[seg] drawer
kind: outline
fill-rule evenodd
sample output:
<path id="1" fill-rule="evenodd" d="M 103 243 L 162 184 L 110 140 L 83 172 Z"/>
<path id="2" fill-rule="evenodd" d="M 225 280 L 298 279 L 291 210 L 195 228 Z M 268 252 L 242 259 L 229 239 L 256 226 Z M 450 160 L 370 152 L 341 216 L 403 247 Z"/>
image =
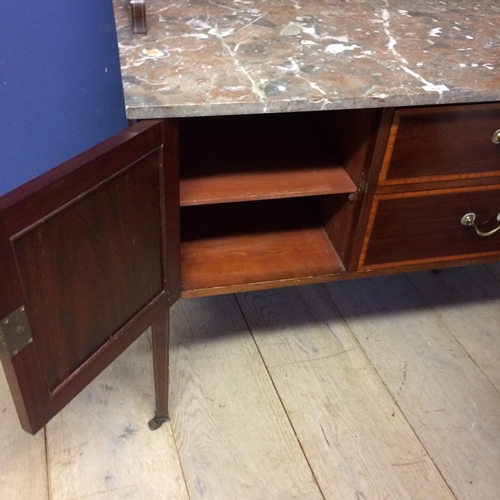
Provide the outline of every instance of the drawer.
<path id="1" fill-rule="evenodd" d="M 484 231 L 492 230 L 500 224 L 495 218 L 500 211 L 500 185 L 480 187 L 393 194 L 375 196 L 362 249 L 360 261 L 360 269 L 376 268 L 417 264 L 500 255 L 500 231 L 488 237 L 478 236 L 473 227 L 461 225 L 461 219 L 467 213 L 472 212 L 476 213 L 476 224 Z"/>
<path id="2" fill-rule="evenodd" d="M 496 131 L 500 136 L 500 103 L 489 104 L 449 106 L 397 109 L 395 113 L 378 185 L 389 185 L 455 179 L 486 177 L 500 174 L 500 144 L 493 143 L 493 137 Z"/>

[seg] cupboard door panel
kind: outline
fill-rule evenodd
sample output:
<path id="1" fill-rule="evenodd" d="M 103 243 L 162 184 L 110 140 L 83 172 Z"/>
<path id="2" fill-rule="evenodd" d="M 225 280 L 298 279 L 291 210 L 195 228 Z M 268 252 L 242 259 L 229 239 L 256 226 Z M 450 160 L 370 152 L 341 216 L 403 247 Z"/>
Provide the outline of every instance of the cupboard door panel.
<path id="1" fill-rule="evenodd" d="M 168 220 L 166 197 L 176 196 L 177 189 L 172 182 L 172 171 L 176 172 L 176 141 L 163 147 L 163 128 L 173 124 L 158 122 L 141 123 L 2 198 L 0 207 L 3 225 L 2 259 L 9 263 L 4 278 L 0 283 L 3 292 L 9 284 L 14 288 L 8 309 L 1 308 L 6 345 L 3 350 L 2 359 L 23 427 L 30 432 L 36 432 L 152 323 L 162 315 L 177 295 L 178 277 L 169 275 L 169 269 L 177 262 L 178 236 Z M 23 340 L 16 343 L 16 331 L 20 327 L 25 333 Z M 170 146 L 174 153 L 164 154 Z"/>
<path id="2" fill-rule="evenodd" d="M 162 276 L 158 166 L 157 155 L 151 155 L 60 212 L 50 216 L 11 241 L 33 330 L 51 332 L 49 336 L 36 336 L 37 347 L 48 387 L 52 392 L 85 360 L 131 317 L 162 292 Z"/>

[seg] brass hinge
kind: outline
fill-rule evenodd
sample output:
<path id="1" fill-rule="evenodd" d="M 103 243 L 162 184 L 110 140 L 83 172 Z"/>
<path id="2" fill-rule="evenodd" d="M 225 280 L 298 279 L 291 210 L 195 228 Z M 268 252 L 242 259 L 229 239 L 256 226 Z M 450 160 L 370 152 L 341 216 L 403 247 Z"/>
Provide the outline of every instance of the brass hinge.
<path id="1" fill-rule="evenodd" d="M 11 358 L 33 341 L 32 340 L 32 333 L 24 305 L 22 306 L 1 321 L 0 322 L 0 350 L 5 355 Z"/>

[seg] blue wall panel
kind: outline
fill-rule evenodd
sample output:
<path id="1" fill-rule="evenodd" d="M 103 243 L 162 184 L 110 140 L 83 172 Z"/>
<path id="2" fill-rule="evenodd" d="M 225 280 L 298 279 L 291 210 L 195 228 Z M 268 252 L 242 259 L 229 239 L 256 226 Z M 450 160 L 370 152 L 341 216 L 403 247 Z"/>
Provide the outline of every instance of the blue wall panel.
<path id="1" fill-rule="evenodd" d="M 111 0 L 46 0 L 39 2 L 18 0 L 2 2 L 0 12 L 0 195 L 16 187 L 124 129 L 127 125 L 125 116 Z"/>

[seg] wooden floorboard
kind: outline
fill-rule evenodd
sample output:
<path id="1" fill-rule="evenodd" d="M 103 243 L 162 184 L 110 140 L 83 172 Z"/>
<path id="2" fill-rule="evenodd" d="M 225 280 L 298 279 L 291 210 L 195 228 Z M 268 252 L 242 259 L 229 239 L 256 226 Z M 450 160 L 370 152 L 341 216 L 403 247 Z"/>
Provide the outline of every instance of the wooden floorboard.
<path id="1" fill-rule="evenodd" d="M 324 289 L 317 286 L 245 294 L 238 297 L 244 313 L 299 439 L 327 500 L 362 499 L 434 500 L 454 498 L 421 444 L 380 379 Z"/>
<path id="2" fill-rule="evenodd" d="M 150 340 L 148 335 L 144 335 L 133 345 L 46 426 L 51 500 L 74 500 L 82 498 L 89 500 L 120 499 L 147 500 L 188 500 L 187 494 L 169 423 L 152 433 L 146 423 L 153 415 L 154 402 Z"/>
<path id="3" fill-rule="evenodd" d="M 478 499 L 495 499 L 500 495 L 500 394 L 434 311 L 428 305 L 404 275 L 325 285 L 330 294 L 382 379 L 457 498 Z M 471 336 L 475 329 L 473 321 L 469 324 Z M 500 335 L 498 327 L 495 335 Z"/>
<path id="4" fill-rule="evenodd" d="M 299 499 L 308 500 L 321 500 L 322 496 L 296 438 L 257 349 L 239 310 L 234 295 L 200 299 L 182 300 L 172 309 L 171 362 L 172 392 L 171 409 L 172 425 L 191 500 L 199 499 L 228 500 L 262 499 L 285 500 Z"/>
<path id="5" fill-rule="evenodd" d="M 44 430 L 39 431 L 37 435 L 32 436 L 21 429 L 3 370 L 0 368 L 0 498 L 7 500 L 48 500 L 47 472 L 45 448 L 45 435 Z"/>
<path id="6" fill-rule="evenodd" d="M 436 274 L 425 272 L 409 274 L 408 278 L 444 324 L 478 366 L 494 385 L 500 391 L 500 371 L 499 367 L 500 357 L 500 282 L 485 265 L 452 269 L 445 269 Z"/>
<path id="7" fill-rule="evenodd" d="M 446 270 L 437 275 L 426 273 L 359 280 L 306 287 L 180 301 L 172 310 L 170 423 L 153 433 L 146 427 L 154 407 L 150 340 L 144 335 L 34 438 L 20 429 L 3 373 L 0 377 L 0 499 L 31 500 L 119 500 L 124 499 L 307 500 L 439 499 L 495 500 L 500 498 L 500 370 L 499 263 L 480 267 Z"/>

